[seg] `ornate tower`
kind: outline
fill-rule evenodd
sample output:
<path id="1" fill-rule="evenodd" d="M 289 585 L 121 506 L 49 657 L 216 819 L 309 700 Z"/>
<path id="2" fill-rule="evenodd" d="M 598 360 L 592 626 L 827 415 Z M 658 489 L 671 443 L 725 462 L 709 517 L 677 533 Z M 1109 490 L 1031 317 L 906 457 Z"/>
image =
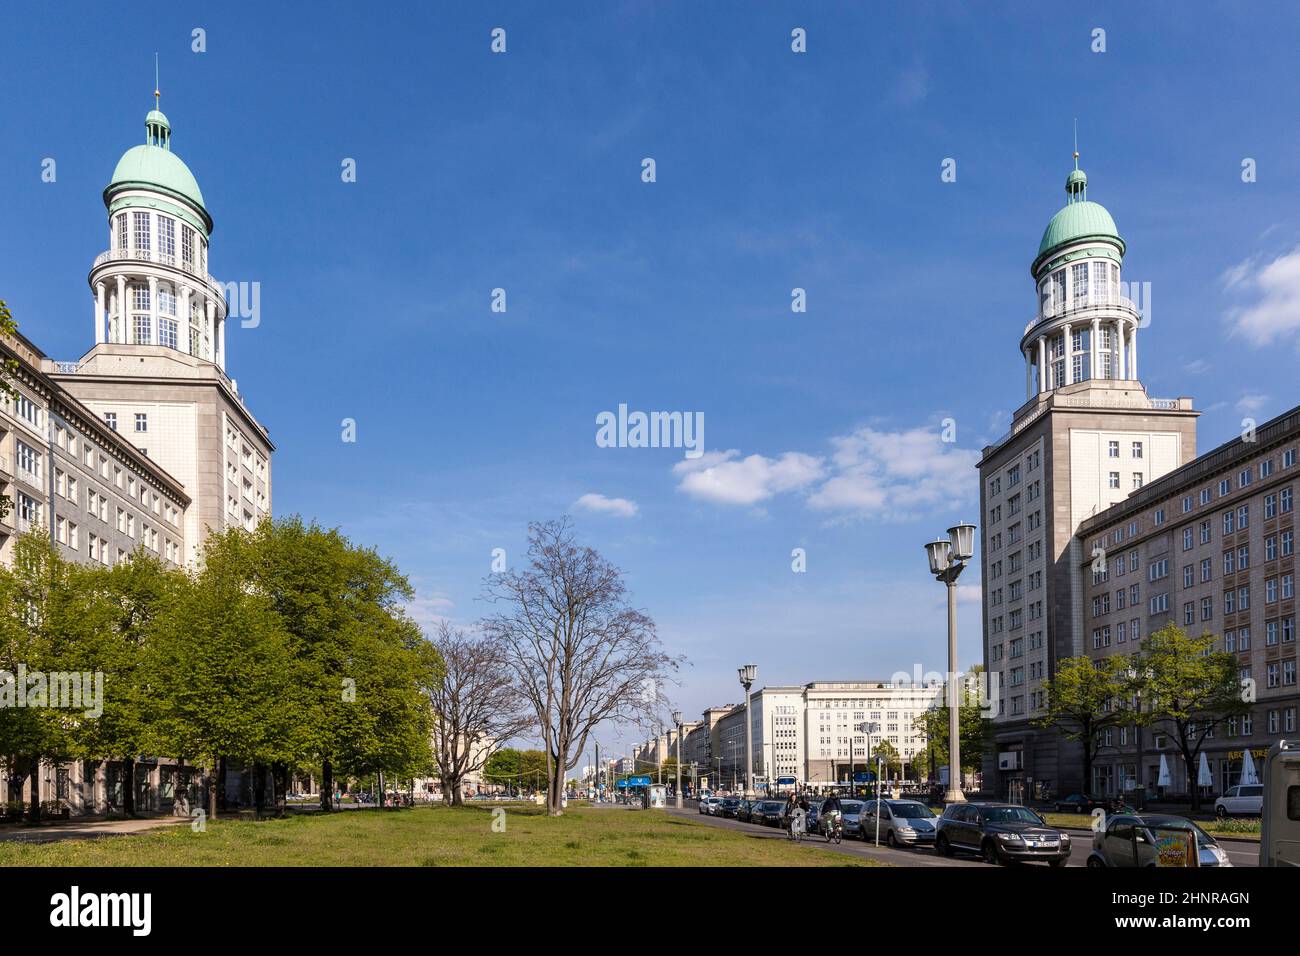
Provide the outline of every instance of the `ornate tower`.
<path id="1" fill-rule="evenodd" d="M 1082 522 L 1195 457 L 1197 415 L 1189 398 L 1151 398 L 1138 378 L 1137 341 L 1141 315 L 1120 288 L 1126 245 L 1106 208 L 1087 198 L 1088 178 L 1076 164 L 1066 180 L 1067 203 L 1051 217 L 1031 266 L 1038 308 L 1019 339 L 1026 370 L 1026 401 L 1013 414 L 1010 432 L 984 450 L 980 461 L 984 654 L 985 669 L 999 674 L 1000 709 L 993 722 L 995 745 L 984 761 L 985 787 L 1003 799 L 1030 798 L 1046 787 L 1057 794 L 1086 789 L 1075 744 L 1032 723 L 1045 710 L 1045 686 L 1061 660 L 1082 656 L 1090 612 L 1084 606 L 1082 580 L 1093 559 L 1075 533 Z M 1144 623 L 1141 577 L 1119 578 L 1126 586 L 1116 601 Z M 1109 564 L 1132 559 L 1122 545 L 1101 559 Z M 1140 640 L 1140 623 L 1132 635 Z"/>
<path id="2" fill-rule="evenodd" d="M 197 560 L 208 532 L 232 526 L 251 527 L 271 512 L 270 456 L 274 449 L 266 430 L 256 419 L 226 371 L 225 323 L 228 311 L 223 286 L 208 273 L 209 242 L 214 224 L 194 175 L 172 149 L 172 126 L 157 105 L 145 117 L 146 140 L 123 153 L 102 196 L 108 212 L 109 246 L 93 263 L 88 279 L 94 297 L 95 345 L 77 363 L 58 363 L 55 379 L 182 484 L 193 502 L 185 514 L 186 561 Z"/>
<path id="3" fill-rule="evenodd" d="M 1078 152 L 1074 153 L 1075 167 L 1066 180 L 1067 203 L 1049 221 L 1030 271 L 1037 289 L 1038 312 L 1026 327 L 1020 346 L 1026 361 L 1026 398 L 1086 380 L 1137 381 L 1137 340 L 1140 317 L 1134 303 L 1121 294 L 1121 272 L 1126 246 L 1105 206 L 1087 199 L 1087 175 L 1078 168 Z"/>
<path id="4" fill-rule="evenodd" d="M 109 248 L 96 258 L 88 278 L 95 297 L 95 342 L 108 345 L 148 345 L 177 350 L 225 369 L 224 326 L 227 309 L 221 286 L 207 273 L 208 249 L 213 223 L 196 180 L 184 162 L 172 150 L 171 126 L 166 116 L 156 108 L 145 116 L 146 141 L 128 150 L 119 161 L 103 194 L 109 222 Z"/>

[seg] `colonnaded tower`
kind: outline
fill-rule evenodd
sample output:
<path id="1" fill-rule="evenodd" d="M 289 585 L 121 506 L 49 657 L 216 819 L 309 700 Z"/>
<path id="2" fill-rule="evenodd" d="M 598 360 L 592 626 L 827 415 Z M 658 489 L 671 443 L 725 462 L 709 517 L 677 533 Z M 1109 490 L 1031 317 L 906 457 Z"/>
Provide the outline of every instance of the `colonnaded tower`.
<path id="1" fill-rule="evenodd" d="M 126 149 L 103 193 L 108 222 L 108 249 L 96 256 L 88 277 L 93 302 L 95 344 L 77 363 L 59 363 L 54 377 L 71 393 L 184 485 L 193 502 L 185 517 L 186 562 L 197 560 L 208 532 L 235 526 L 250 528 L 271 512 L 271 454 L 275 448 L 227 373 L 227 289 L 208 272 L 213 221 L 194 175 L 173 149 L 172 125 L 160 109 L 155 89 L 155 107 L 146 115 L 144 142 Z"/>

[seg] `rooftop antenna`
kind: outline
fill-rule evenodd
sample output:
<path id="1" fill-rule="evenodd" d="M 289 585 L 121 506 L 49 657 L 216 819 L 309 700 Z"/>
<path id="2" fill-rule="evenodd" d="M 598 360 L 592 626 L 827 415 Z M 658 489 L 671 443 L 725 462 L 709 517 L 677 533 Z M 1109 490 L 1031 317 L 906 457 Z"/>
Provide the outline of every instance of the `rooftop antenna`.
<path id="1" fill-rule="evenodd" d="M 1074 149 L 1073 154 L 1074 162 L 1074 166 L 1077 171 L 1078 168 L 1079 152 L 1078 147 L 1077 124 L 1077 116 L 1074 120 Z"/>
<path id="2" fill-rule="evenodd" d="M 158 53 L 155 51 L 155 88 L 154 92 L 155 100 L 155 109 L 160 109 L 160 94 L 159 71 L 159 60 Z"/>

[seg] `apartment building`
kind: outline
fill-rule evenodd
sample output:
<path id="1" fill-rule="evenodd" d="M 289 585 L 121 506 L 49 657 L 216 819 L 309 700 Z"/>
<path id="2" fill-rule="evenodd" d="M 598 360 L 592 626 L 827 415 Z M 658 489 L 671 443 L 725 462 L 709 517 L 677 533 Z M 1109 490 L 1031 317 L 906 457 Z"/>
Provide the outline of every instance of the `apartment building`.
<path id="1" fill-rule="evenodd" d="M 1236 655 L 1241 681 L 1253 683 L 1255 699 L 1249 714 L 1212 731 L 1204 747 L 1216 794 L 1239 782 L 1245 751 L 1251 751 L 1257 767 L 1272 742 L 1296 734 L 1300 694 L 1297 684 L 1295 513 L 1300 443 L 1300 408 L 1296 408 L 1201 456 L 1082 524 L 1079 533 L 1089 550 L 1077 572 L 1085 584 L 1085 653 L 1094 659 L 1136 651 L 1140 639 L 1172 621 L 1193 635 L 1214 634 L 1215 649 Z M 1111 796 L 1141 786 L 1156 793 L 1162 757 L 1169 771 L 1168 794 L 1186 794 L 1183 760 L 1171 741 L 1154 728 L 1120 727 L 1103 733 L 1090 784 L 1092 792 Z"/>

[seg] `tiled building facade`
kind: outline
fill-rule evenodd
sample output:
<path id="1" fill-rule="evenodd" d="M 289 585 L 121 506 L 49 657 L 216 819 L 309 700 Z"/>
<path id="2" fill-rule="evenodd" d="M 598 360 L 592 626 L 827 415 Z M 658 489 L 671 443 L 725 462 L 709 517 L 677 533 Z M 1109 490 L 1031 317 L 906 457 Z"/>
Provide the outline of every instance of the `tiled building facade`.
<path id="1" fill-rule="evenodd" d="M 1297 684 L 1295 517 L 1296 493 L 1300 483 L 1300 411 L 1299 407 L 1202 456 L 1081 525 L 1080 537 L 1105 565 L 1096 569 L 1087 555 L 1078 572 L 1085 583 L 1085 652 L 1094 659 L 1136 651 L 1140 639 L 1172 621 L 1192 635 L 1214 634 L 1215 649 L 1236 655 L 1241 680 L 1253 682 L 1255 700 L 1248 715 L 1215 729 L 1204 747 L 1216 794 L 1239 782 L 1245 750 L 1250 749 L 1257 764 L 1274 741 L 1296 734 L 1300 694 Z M 1168 793 L 1185 794 L 1186 780 L 1181 755 L 1157 729 L 1116 728 L 1103 735 L 1091 783 L 1093 793 L 1115 794 L 1140 785 L 1155 793 L 1162 755 L 1169 769 Z"/>

